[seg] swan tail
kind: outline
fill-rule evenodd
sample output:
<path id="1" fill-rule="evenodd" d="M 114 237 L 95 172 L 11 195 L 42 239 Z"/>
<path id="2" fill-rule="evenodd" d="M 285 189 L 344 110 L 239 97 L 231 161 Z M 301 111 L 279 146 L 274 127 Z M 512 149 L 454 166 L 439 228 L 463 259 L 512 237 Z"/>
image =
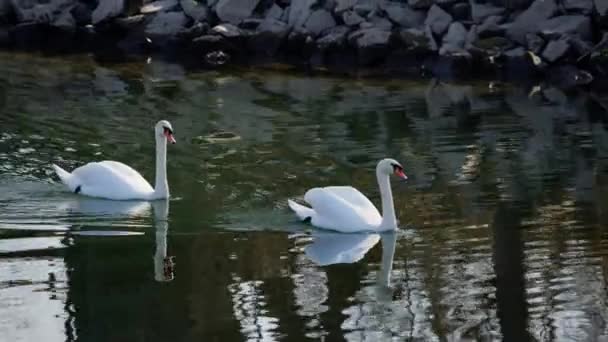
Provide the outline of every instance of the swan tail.
<path id="1" fill-rule="evenodd" d="M 310 208 L 297 203 L 295 201 L 289 200 L 288 199 L 288 204 L 291 209 L 292 210 L 293 210 L 300 220 L 305 221 L 311 219 L 313 214 L 314 214 L 314 210 Z"/>
<path id="2" fill-rule="evenodd" d="M 62 168 L 55 164 L 51 164 L 54 170 L 60 179 L 62 183 L 66 185 L 69 189 L 70 191 L 75 192 L 79 187 L 79 186 L 76 182 L 75 178 L 73 175 Z"/>

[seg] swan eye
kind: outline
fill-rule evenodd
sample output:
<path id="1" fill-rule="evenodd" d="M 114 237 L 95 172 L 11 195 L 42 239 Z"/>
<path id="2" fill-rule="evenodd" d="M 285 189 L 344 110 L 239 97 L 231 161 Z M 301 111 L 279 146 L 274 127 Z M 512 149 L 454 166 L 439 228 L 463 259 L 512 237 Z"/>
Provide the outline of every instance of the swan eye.
<path id="1" fill-rule="evenodd" d="M 166 135 L 168 133 L 173 134 L 172 130 L 167 127 L 163 127 L 163 130 Z"/>
<path id="2" fill-rule="evenodd" d="M 403 171 L 403 167 L 397 164 L 391 164 L 393 168 L 393 170 L 394 172 L 399 171 Z"/>

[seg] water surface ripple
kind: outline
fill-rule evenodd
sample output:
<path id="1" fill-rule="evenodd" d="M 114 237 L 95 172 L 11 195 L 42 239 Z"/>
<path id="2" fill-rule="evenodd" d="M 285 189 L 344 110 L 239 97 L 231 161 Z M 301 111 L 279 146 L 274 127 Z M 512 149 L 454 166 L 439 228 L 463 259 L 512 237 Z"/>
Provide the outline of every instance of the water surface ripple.
<path id="1" fill-rule="evenodd" d="M 486 84 L 455 84 L 433 81 L 352 80 L 240 70 L 187 72 L 175 65 L 152 61 L 148 64 L 96 65 L 84 56 L 57 59 L 0 53 L 0 341 L 390 341 L 599 341 L 608 339 L 608 249 L 606 193 L 608 162 L 608 96 L 540 87 L 540 92 L 514 86 L 488 88 Z M 300 198 L 310 186 L 353 184 L 378 204 L 379 196 L 373 170 L 378 159 L 389 156 L 402 161 L 410 181 L 392 184 L 401 228 L 397 233 L 344 235 L 317 231 L 295 221 L 286 207 L 286 198 Z M 168 202 L 116 202 L 84 198 L 66 192 L 48 166 L 55 162 L 69 169 L 92 160 L 111 159 L 129 163 L 151 181 L 154 175 L 152 125 L 161 118 L 171 120 L 179 143 L 168 148 L 169 181 L 174 198 Z"/>

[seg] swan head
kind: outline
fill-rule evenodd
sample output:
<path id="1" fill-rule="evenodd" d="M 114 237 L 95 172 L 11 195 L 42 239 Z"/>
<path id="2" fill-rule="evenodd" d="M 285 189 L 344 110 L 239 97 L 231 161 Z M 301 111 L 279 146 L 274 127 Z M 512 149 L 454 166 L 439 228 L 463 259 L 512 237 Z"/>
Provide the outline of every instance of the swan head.
<path id="1" fill-rule="evenodd" d="M 175 138 L 174 138 L 172 125 L 167 121 L 165 120 L 161 120 L 155 125 L 155 129 L 156 135 L 159 138 L 165 138 L 174 145 L 176 142 Z"/>
<path id="2" fill-rule="evenodd" d="M 381 174 L 389 175 L 393 174 L 399 178 L 406 180 L 408 178 L 404 173 L 402 165 L 394 159 L 387 158 L 381 160 L 378 164 L 376 168 L 376 173 Z"/>

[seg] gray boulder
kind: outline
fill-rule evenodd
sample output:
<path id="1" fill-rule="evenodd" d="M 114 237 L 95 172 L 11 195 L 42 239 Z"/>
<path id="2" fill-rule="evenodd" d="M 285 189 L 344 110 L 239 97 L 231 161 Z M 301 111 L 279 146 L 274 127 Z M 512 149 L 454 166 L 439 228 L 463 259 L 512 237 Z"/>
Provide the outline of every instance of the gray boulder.
<path id="1" fill-rule="evenodd" d="M 160 12 L 155 15 L 150 22 L 146 25 L 145 29 L 145 33 L 151 36 L 171 36 L 175 35 L 179 32 L 184 29 L 188 19 L 182 12 Z"/>
<path id="2" fill-rule="evenodd" d="M 560 39 L 554 40 L 549 42 L 542 53 L 542 57 L 549 62 L 552 63 L 561 58 L 567 53 L 570 48 L 570 44 L 568 43 L 567 39 Z"/>
<path id="3" fill-rule="evenodd" d="M 140 13 L 145 14 L 149 14 L 164 11 L 169 11 L 173 9 L 178 5 L 178 1 L 176 0 L 158 0 L 160 1 L 155 1 L 147 4 L 141 7 L 140 12 Z"/>
<path id="4" fill-rule="evenodd" d="M 353 9 L 353 8 L 357 2 L 357 0 L 336 0 L 336 5 L 334 11 L 339 14 L 342 12 Z"/>
<path id="5" fill-rule="evenodd" d="M 533 33 L 529 33 L 527 34 L 526 35 L 526 45 L 529 50 L 536 54 L 540 54 L 544 47 L 545 47 L 545 40 L 538 35 Z"/>
<path id="6" fill-rule="evenodd" d="M 452 6 L 450 13 L 453 17 L 455 21 L 468 21 L 472 19 L 471 7 L 470 4 L 466 3 L 457 3 Z"/>
<path id="7" fill-rule="evenodd" d="M 594 0 L 594 6 L 597 13 L 602 17 L 608 16 L 608 1 L 602 0 Z"/>
<path id="8" fill-rule="evenodd" d="M 352 27 L 352 26 L 356 26 L 360 24 L 366 20 L 354 11 L 344 11 L 342 15 L 342 18 L 345 24 L 346 25 Z"/>
<path id="9" fill-rule="evenodd" d="M 201 22 L 206 20 L 208 16 L 208 10 L 206 6 L 193 0 L 180 0 L 180 4 L 185 14 L 196 22 Z"/>
<path id="10" fill-rule="evenodd" d="M 389 43 L 391 35 L 391 32 L 383 30 L 376 28 L 371 28 L 369 29 L 363 29 L 356 31 L 352 33 L 348 36 L 348 40 L 355 46 L 360 49 L 376 47 L 387 47 Z"/>
<path id="11" fill-rule="evenodd" d="M 232 24 L 226 23 L 222 24 L 220 24 L 215 26 L 210 30 L 214 33 L 222 36 L 226 38 L 234 38 L 242 36 L 242 32 L 239 28 Z"/>
<path id="12" fill-rule="evenodd" d="M 250 17 L 260 0 L 219 0 L 215 8 L 217 16 L 221 21 L 236 24 L 240 23 L 243 20 Z"/>
<path id="13" fill-rule="evenodd" d="M 539 24 L 554 16 L 557 11 L 557 6 L 554 0 L 536 0 L 532 5 L 518 16 L 513 23 L 508 26 L 507 31 L 507 36 L 511 39 L 521 44 L 525 44 L 525 35 L 528 33 L 534 33 L 539 32 Z"/>
<path id="14" fill-rule="evenodd" d="M 384 9 L 389 19 L 401 27 L 406 28 L 418 27 L 422 25 L 424 21 L 424 13 L 419 11 L 414 10 L 408 6 L 401 5 L 397 4 L 392 5 L 388 6 Z"/>
<path id="15" fill-rule="evenodd" d="M 439 51 L 439 55 L 469 55 L 465 49 L 465 45 L 467 38 L 467 31 L 463 24 L 457 22 L 453 22 L 450 26 L 447 33 L 443 38 L 442 46 Z"/>
<path id="16" fill-rule="evenodd" d="M 342 47 L 345 43 L 347 35 L 349 31 L 349 28 L 345 26 L 336 26 L 325 33 L 322 37 L 317 40 L 317 45 L 320 49 L 325 50 L 332 48 Z"/>
<path id="17" fill-rule="evenodd" d="M 451 15 L 446 12 L 437 5 L 433 5 L 430 9 L 424 24 L 430 26 L 433 33 L 437 35 L 442 35 L 446 31 L 453 20 Z"/>
<path id="18" fill-rule="evenodd" d="M 279 20 L 282 18 L 283 14 L 283 9 L 279 6 L 275 4 L 274 3 L 266 13 L 265 18 L 268 19 L 274 19 Z"/>
<path id="19" fill-rule="evenodd" d="M 493 6 L 488 4 L 480 4 L 475 2 L 475 0 L 468 0 L 471 7 L 471 14 L 472 20 L 476 23 L 481 23 L 485 21 L 487 17 L 496 16 L 501 16 L 505 12 L 505 8 Z"/>
<path id="20" fill-rule="evenodd" d="M 252 50 L 270 56 L 274 56 L 289 33 L 289 28 L 286 23 L 277 19 L 268 16 L 257 28 L 257 31 L 249 41 L 249 45 Z"/>
<path id="21" fill-rule="evenodd" d="M 421 29 L 415 28 L 408 28 L 410 29 L 401 30 L 399 34 L 400 39 L 404 43 L 407 48 L 411 50 L 415 50 L 419 49 L 425 51 L 437 51 L 437 45 L 432 35 L 428 35 L 426 31 Z"/>
<path id="22" fill-rule="evenodd" d="M 431 7 L 434 3 L 436 1 L 432 0 L 408 0 L 408 5 L 415 9 L 427 9 Z"/>
<path id="23" fill-rule="evenodd" d="M 588 15 L 592 13 L 594 5 L 593 4 L 593 0 L 562 0 L 562 4 L 565 10 L 569 12 L 574 12 L 583 14 Z"/>
<path id="24" fill-rule="evenodd" d="M 552 18 L 538 24 L 539 31 L 546 36 L 554 36 L 558 37 L 566 34 L 577 35 L 584 40 L 591 40 L 592 36 L 591 29 L 591 23 L 589 17 L 581 15 L 567 15 L 565 16 L 560 16 Z"/>
<path id="25" fill-rule="evenodd" d="M 331 13 L 323 9 L 313 11 L 304 25 L 305 29 L 314 35 L 317 36 L 323 31 L 336 26 L 336 23 Z"/>
<path id="26" fill-rule="evenodd" d="M 368 22 L 362 24 L 362 28 L 363 28 L 363 24 L 368 24 L 370 25 L 366 28 L 369 28 L 375 27 L 383 30 L 391 30 L 393 26 L 393 23 L 389 20 L 385 18 L 377 16 L 372 16 L 368 21 Z"/>
<path id="27" fill-rule="evenodd" d="M 296 28 L 298 29 L 302 27 L 310 15 L 311 13 L 311 8 L 316 2 L 316 0 L 301 0 L 297 1 L 292 1 L 289 12 L 288 21 L 287 21 L 290 28 Z"/>
<path id="28" fill-rule="evenodd" d="M 124 9 L 124 0 L 107 0 L 103 1 L 99 1 L 98 5 L 95 9 L 92 14 L 92 23 L 97 24 L 105 20 L 116 17 L 122 14 Z"/>
<path id="29" fill-rule="evenodd" d="M 480 38 L 485 38 L 495 36 L 500 36 L 504 35 L 505 29 L 504 27 L 500 25 L 504 19 L 502 16 L 491 16 L 486 18 L 484 22 L 479 26 L 477 31 Z"/>

